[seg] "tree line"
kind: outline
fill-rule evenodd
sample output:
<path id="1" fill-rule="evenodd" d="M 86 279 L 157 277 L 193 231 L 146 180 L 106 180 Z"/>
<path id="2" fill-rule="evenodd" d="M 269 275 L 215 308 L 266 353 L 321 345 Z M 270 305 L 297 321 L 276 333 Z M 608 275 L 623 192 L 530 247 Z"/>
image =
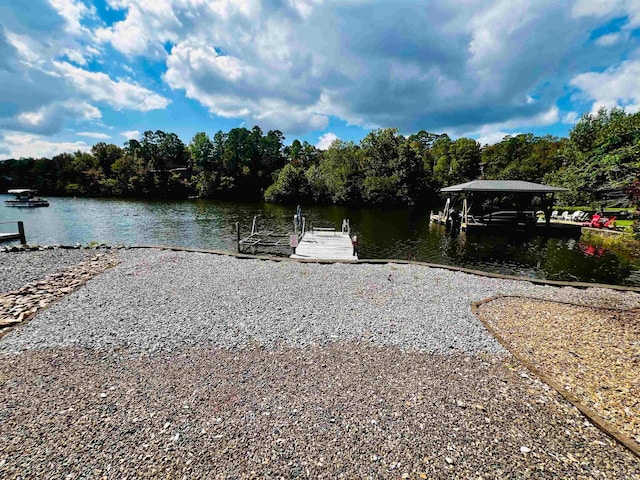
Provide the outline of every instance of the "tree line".
<path id="1" fill-rule="evenodd" d="M 478 178 L 522 180 L 565 187 L 570 190 L 558 200 L 567 205 L 599 205 L 624 206 L 637 201 L 638 179 L 640 175 L 640 113 L 630 114 L 615 108 L 584 115 L 565 138 L 527 134 L 508 136 L 498 143 L 484 147 L 472 138 L 451 139 L 448 135 L 422 131 L 406 137 L 393 127 L 371 131 L 359 143 L 336 140 L 327 150 L 320 150 L 306 142 L 296 140 L 286 146 L 284 134 L 276 130 L 265 133 L 258 127 L 233 129 L 226 133 L 219 131 L 211 137 L 204 132 L 197 133 L 187 146 L 175 133 L 145 131 L 140 140 L 128 140 L 122 147 L 102 142 L 95 144 L 89 152 L 63 153 L 52 158 L 0 160 L 0 190 L 19 187 L 35 188 L 46 195 L 66 195 L 183 198 L 196 195 L 205 198 L 240 199 L 285 203 L 314 203 L 383 206 L 408 206 L 436 200 L 440 188 Z"/>

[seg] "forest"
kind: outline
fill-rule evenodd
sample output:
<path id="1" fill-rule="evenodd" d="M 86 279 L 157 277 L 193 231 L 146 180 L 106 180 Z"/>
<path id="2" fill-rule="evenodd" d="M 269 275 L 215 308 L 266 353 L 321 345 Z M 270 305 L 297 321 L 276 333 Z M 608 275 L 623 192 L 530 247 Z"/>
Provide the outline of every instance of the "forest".
<path id="1" fill-rule="evenodd" d="M 372 130 L 359 143 L 336 140 L 327 150 L 320 150 L 306 142 L 295 140 L 286 146 L 284 135 L 278 131 L 263 132 L 257 125 L 251 129 L 235 128 L 226 133 L 219 131 L 212 136 L 200 131 L 186 144 L 174 133 L 145 131 L 140 140 L 129 140 L 121 146 L 99 142 L 88 152 L 63 153 L 52 158 L 25 158 L 0 161 L 0 191 L 21 187 L 35 188 L 43 195 L 185 198 L 190 197 L 265 201 L 281 203 L 306 203 L 382 206 L 412 206 L 436 200 L 440 188 L 478 178 L 523 180 L 565 187 L 570 190 L 557 199 L 563 205 L 602 205 L 618 207 L 637 205 L 640 189 L 640 113 L 631 113 L 615 108 L 584 115 L 565 138 L 527 134 L 508 136 L 494 145 L 481 146 L 476 140 L 468 138 L 451 139 L 448 135 L 423 131 L 407 136 L 392 128 Z"/>

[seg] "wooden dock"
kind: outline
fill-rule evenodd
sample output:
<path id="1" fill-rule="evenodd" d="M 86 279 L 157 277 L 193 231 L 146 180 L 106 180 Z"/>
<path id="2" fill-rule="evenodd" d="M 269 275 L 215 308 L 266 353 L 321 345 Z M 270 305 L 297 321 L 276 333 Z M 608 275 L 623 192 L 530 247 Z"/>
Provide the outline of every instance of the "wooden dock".
<path id="1" fill-rule="evenodd" d="M 0 222 L 0 224 L 12 224 L 16 223 L 18 228 L 18 232 L 4 233 L 0 232 L 0 243 L 7 241 L 16 240 L 20 240 L 20 244 L 26 244 L 26 240 L 24 228 L 24 225 L 22 221 L 18 221 L 16 222 Z"/>
<path id="2" fill-rule="evenodd" d="M 293 217 L 293 232 L 278 233 L 270 229 L 259 229 L 258 224 L 259 214 L 254 217 L 250 234 L 243 238 L 240 232 L 240 225 L 236 222 L 237 248 L 239 253 L 263 251 L 278 255 L 282 254 L 284 249 L 293 249 L 290 259 L 329 261 L 341 261 L 356 262 L 358 257 L 352 242 L 350 224 L 348 219 L 343 219 L 341 230 L 337 231 L 335 226 L 317 227 L 307 230 L 307 223 L 299 205 Z M 357 245 L 357 237 L 354 238 Z"/>
<path id="3" fill-rule="evenodd" d="M 351 239 L 349 233 L 332 230 L 313 230 L 305 233 L 298 245 L 294 253 L 289 257 L 296 259 L 350 261 L 354 262 L 358 260 L 358 256 L 353 254 L 353 248 Z"/>

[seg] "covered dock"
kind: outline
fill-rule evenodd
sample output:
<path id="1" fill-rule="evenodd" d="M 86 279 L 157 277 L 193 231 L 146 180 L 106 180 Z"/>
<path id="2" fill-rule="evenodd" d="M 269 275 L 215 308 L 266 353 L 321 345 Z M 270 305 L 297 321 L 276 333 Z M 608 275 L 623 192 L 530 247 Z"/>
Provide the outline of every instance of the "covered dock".
<path id="1" fill-rule="evenodd" d="M 538 212 L 543 212 L 545 219 L 543 225 L 548 228 L 551 226 L 551 215 L 556 193 L 566 191 L 568 189 L 518 180 L 474 180 L 466 183 L 451 186 L 441 189 L 442 193 L 449 194 L 443 210 L 436 213 L 431 212 L 431 220 L 437 223 L 448 224 L 465 231 L 499 227 L 513 229 L 534 229 L 538 224 Z"/>

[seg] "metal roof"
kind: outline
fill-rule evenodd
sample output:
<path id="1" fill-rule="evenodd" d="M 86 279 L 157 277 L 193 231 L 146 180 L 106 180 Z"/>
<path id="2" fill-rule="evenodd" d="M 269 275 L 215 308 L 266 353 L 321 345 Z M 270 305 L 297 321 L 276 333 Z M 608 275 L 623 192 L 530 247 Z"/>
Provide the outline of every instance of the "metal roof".
<path id="1" fill-rule="evenodd" d="M 563 188 L 517 180 L 474 180 L 469 182 L 457 185 L 451 186 L 441 189 L 441 192 L 500 192 L 523 193 L 551 193 L 568 191 Z"/>
<path id="2" fill-rule="evenodd" d="M 33 193 L 37 193 L 37 190 L 29 189 L 10 189 L 12 190 L 8 190 L 8 194 L 16 194 Z"/>

